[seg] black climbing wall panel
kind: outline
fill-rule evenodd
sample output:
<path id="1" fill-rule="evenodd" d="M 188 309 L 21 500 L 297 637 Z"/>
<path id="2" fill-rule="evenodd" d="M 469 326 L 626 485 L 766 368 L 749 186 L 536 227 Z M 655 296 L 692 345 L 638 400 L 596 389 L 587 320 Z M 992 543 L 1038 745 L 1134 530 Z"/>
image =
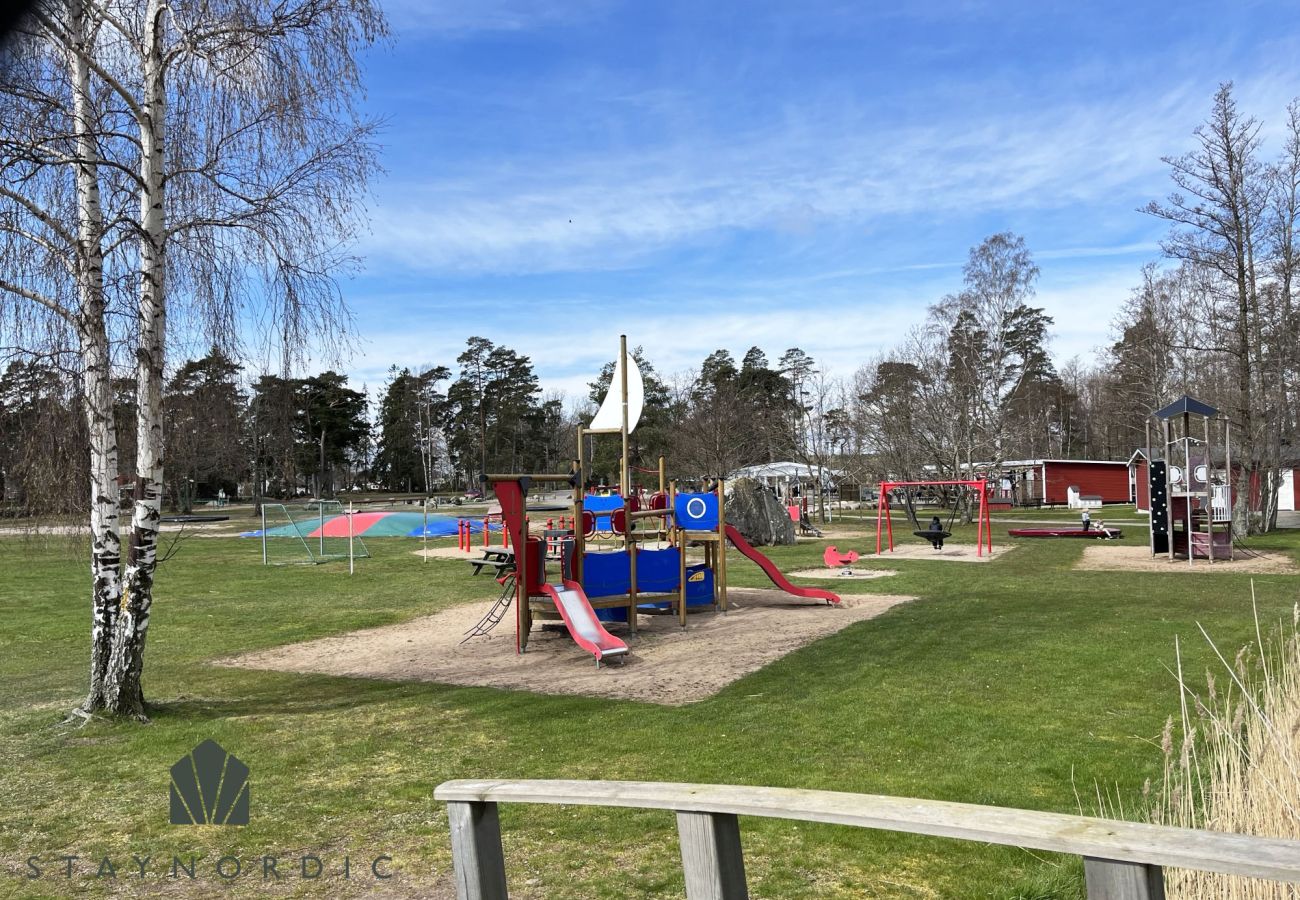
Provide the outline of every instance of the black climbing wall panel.
<path id="1" fill-rule="evenodd" d="M 1166 462 L 1161 460 L 1149 462 L 1149 473 L 1150 519 L 1152 538 L 1152 548 L 1155 553 L 1167 553 L 1169 549 L 1169 507 L 1166 489 Z"/>

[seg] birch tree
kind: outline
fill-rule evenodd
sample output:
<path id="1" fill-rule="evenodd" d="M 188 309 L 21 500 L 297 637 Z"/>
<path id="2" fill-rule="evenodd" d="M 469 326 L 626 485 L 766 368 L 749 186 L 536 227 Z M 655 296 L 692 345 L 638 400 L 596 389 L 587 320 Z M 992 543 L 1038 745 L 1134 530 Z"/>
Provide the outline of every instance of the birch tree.
<path id="1" fill-rule="evenodd" d="M 357 224 L 358 200 L 374 164 L 369 125 L 359 119 L 352 101 L 359 88 L 358 52 L 383 34 L 383 16 L 369 0 L 288 0 L 270 6 L 244 0 L 215 0 L 175 6 L 164 0 L 72 0 L 66 3 L 40 2 L 10 54 L 23 65 L 5 68 L 3 168 L 4 298 L 5 332 L 24 342 L 40 330 L 75 335 L 91 446 L 92 634 L 90 692 L 78 712 L 146 717 L 141 675 L 157 564 L 157 535 L 164 477 L 163 383 L 168 345 L 200 336 L 224 345 L 238 343 L 237 325 L 252 302 L 264 327 L 259 349 L 301 347 L 307 334 L 337 335 L 342 308 L 334 276 L 350 262 L 344 249 Z M 137 414 L 129 545 L 123 566 L 115 484 L 118 479 L 111 384 L 114 341 L 130 355 Z M 130 313 L 116 334 L 109 314 Z"/>

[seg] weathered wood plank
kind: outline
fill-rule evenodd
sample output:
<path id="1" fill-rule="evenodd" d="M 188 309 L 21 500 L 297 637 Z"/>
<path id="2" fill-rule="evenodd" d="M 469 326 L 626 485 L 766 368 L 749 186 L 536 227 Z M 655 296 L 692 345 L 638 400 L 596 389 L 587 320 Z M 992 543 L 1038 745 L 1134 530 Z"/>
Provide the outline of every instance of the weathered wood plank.
<path id="1" fill-rule="evenodd" d="M 761 787 L 635 782 L 538 780 L 534 781 L 463 780 L 447 782 L 435 789 L 435 798 L 450 801 L 487 801 L 632 807 L 794 819 L 946 837 L 1079 855 L 1107 860 L 1189 868 L 1300 883 L 1300 842 L 1051 813 L 926 800 L 834 792 Z"/>
<path id="2" fill-rule="evenodd" d="M 458 900 L 507 900 L 508 896 L 497 806 L 496 802 L 452 801 L 447 803 L 450 826 L 453 864 Z"/>
<path id="3" fill-rule="evenodd" d="M 1087 900 L 1165 900 L 1163 870 L 1158 866 L 1137 863 L 1084 857 Z"/>
<path id="4" fill-rule="evenodd" d="M 688 900 L 748 900 L 738 820 L 734 814 L 678 812 L 677 819 L 686 890 Z"/>

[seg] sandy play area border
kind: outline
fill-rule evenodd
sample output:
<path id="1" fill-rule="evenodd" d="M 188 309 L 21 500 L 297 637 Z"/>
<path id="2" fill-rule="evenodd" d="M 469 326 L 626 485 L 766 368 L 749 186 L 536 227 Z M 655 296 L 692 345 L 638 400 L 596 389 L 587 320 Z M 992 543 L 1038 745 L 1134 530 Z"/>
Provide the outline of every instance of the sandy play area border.
<path id="1" fill-rule="evenodd" d="M 491 633 L 460 644 L 463 635 L 484 615 L 489 603 L 466 604 L 404 623 L 335 636 L 215 661 L 218 665 L 265 670 L 527 690 L 540 693 L 629 699 L 676 706 L 708 698 L 730 683 L 810 643 L 915 598 L 904 596 L 846 595 L 838 608 L 769 590 L 731 589 L 729 613 L 692 613 L 684 631 L 671 616 L 642 616 L 625 663 L 596 668 L 593 657 L 579 649 L 562 628 L 534 628 L 526 654 L 516 655 L 513 612 Z M 611 630 L 626 638 L 622 625 Z"/>
<path id="2" fill-rule="evenodd" d="M 1143 545 L 1100 544 L 1085 547 L 1083 555 L 1075 566 L 1075 570 L 1219 574 L 1300 574 L 1300 569 L 1287 557 L 1275 554 L 1266 554 L 1253 551 L 1251 556 L 1229 560 L 1217 560 L 1212 564 L 1207 560 L 1198 559 L 1190 566 L 1186 558 L 1170 561 L 1167 556 L 1152 557 L 1149 548 Z"/>
<path id="3" fill-rule="evenodd" d="M 786 573 L 786 577 L 795 578 L 845 582 L 859 580 L 870 580 L 898 575 L 897 571 L 886 569 L 873 569 L 858 567 L 851 567 L 847 569 L 832 569 L 826 568 L 798 570 Z"/>
<path id="4" fill-rule="evenodd" d="M 947 562 L 982 563 L 991 561 L 1014 549 L 1015 545 L 997 543 L 996 538 L 992 550 L 985 549 L 981 555 L 977 555 L 975 544 L 948 544 L 941 550 L 935 550 L 929 543 L 896 542 L 894 551 L 883 549 L 879 555 L 869 550 L 862 553 L 861 559 L 876 561 L 901 560 L 925 560 Z"/>

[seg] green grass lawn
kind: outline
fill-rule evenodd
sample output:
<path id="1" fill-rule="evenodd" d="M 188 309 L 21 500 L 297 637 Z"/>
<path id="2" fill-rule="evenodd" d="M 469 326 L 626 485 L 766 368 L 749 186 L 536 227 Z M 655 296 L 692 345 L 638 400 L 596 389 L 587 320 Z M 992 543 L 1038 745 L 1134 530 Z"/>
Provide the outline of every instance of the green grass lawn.
<path id="1" fill-rule="evenodd" d="M 1196 623 L 1233 651 L 1251 637 L 1250 580 L 1247 576 L 1071 572 L 1084 542 L 1032 541 L 988 565 L 888 560 L 897 577 L 837 585 L 839 589 L 910 594 L 920 598 L 791 654 L 702 702 L 681 708 L 483 689 L 254 672 L 211 666 L 212 658 L 424 615 L 459 601 L 486 604 L 497 586 L 459 562 L 420 562 L 412 539 L 375 539 L 353 578 L 340 566 L 262 568 L 257 541 L 231 538 L 189 539 L 161 571 L 147 654 L 146 690 L 154 717 L 149 726 L 94 722 L 82 729 L 58 724 L 84 691 L 89 629 L 87 567 L 81 547 L 0 539 L 0 895 L 61 897 L 76 888 L 104 894 L 266 894 L 258 858 L 278 854 L 284 872 L 304 853 L 317 854 L 332 872 L 351 856 L 354 880 L 287 878 L 275 894 L 346 897 L 373 891 L 368 862 L 379 853 L 392 857 L 388 896 L 438 896 L 450 864 L 445 812 L 430 799 L 435 784 L 454 777 L 549 777 L 726 782 L 881 793 L 1069 812 L 1094 812 L 1097 784 L 1137 806 L 1143 780 L 1159 773 L 1159 730 L 1178 702 L 1171 668 L 1175 636 L 1181 638 L 1189 672 L 1213 665 Z M 1081 867 L 1070 859 L 1006 848 L 784 821 L 744 820 L 741 827 L 754 897 L 1081 897 Z M 674 818 L 668 813 L 557 807 L 502 807 L 513 896 L 595 898 L 682 896 Z M 245 828 L 168 826 L 168 767 L 205 738 L 214 738 L 252 768 L 252 822 Z M 1300 577 L 1264 576 L 1254 579 L 1263 619 L 1289 617 Z M 824 541 L 770 551 L 785 570 L 819 565 Z M 210 871 L 222 854 L 240 855 L 256 867 L 226 885 Z M 763 573 L 733 552 L 728 574 L 737 586 L 764 586 Z M 173 855 L 201 857 L 198 880 L 161 878 Z M 1256 540 L 1255 546 L 1297 554 L 1300 531 Z M 130 877 L 132 852 L 155 857 L 147 880 Z M 117 879 L 91 877 L 105 854 L 119 866 Z M 46 877 L 28 881 L 26 858 L 36 854 Z M 71 881 L 63 879 L 63 854 L 79 855 Z M 875 533 L 836 545 L 866 549 Z M 973 527 L 953 539 L 973 541 Z M 1143 542 L 1140 528 L 1124 542 Z"/>

